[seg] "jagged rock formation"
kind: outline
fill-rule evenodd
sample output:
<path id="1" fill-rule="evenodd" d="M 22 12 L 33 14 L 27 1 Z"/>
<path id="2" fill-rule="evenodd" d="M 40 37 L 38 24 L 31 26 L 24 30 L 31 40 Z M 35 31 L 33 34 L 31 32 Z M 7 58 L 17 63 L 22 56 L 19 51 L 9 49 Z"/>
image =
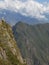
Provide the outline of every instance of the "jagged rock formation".
<path id="1" fill-rule="evenodd" d="M 28 65 L 49 65 L 49 23 L 41 24 L 31 26 L 33 25 L 30 25 L 20 22 L 18 23 L 14 26 L 13 25 L 13 30 L 14 36 L 20 49 L 21 49 L 22 56 L 25 58 L 26 58 L 27 62 Z"/>
<path id="2" fill-rule="evenodd" d="M 11 26 L 5 22 L 4 21 L 4 20 L 1 21 L 0 19 L 0 65 L 25 65 L 24 61 L 23 61 L 19 48 L 18 48 L 15 40 L 13 35 Z"/>

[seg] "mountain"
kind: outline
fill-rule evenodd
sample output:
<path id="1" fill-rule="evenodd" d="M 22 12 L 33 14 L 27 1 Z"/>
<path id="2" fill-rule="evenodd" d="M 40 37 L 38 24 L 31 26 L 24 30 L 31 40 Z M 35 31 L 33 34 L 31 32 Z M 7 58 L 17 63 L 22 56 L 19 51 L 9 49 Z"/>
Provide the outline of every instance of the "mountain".
<path id="1" fill-rule="evenodd" d="M 11 26 L 8 24 L 3 20 L 1 21 L 0 19 L 0 65 L 26 65 L 26 64 L 21 55 L 20 51 L 14 38 Z"/>
<path id="2" fill-rule="evenodd" d="M 27 24 L 22 22 L 21 22 L 17 23 L 17 24 L 13 26 L 13 33 L 19 47 L 21 51 L 23 57 L 26 58 L 27 62 L 27 65 L 49 65 L 49 23 L 42 24 L 32 25 Z"/>
<path id="3" fill-rule="evenodd" d="M 42 23 L 46 23 L 47 20 L 48 23 L 48 20 L 43 19 L 45 20 L 41 20 L 40 18 L 40 20 L 34 17 L 27 16 L 23 15 L 18 12 L 18 13 L 8 10 L 4 9 L 0 9 L 0 19 L 3 17 L 9 24 L 13 25 L 17 22 L 20 21 L 24 21 L 25 23 L 32 24 L 32 25 L 35 24 Z M 46 13 L 45 15 L 47 16 Z M 49 17 L 47 17 L 48 18 L 49 20 Z"/>

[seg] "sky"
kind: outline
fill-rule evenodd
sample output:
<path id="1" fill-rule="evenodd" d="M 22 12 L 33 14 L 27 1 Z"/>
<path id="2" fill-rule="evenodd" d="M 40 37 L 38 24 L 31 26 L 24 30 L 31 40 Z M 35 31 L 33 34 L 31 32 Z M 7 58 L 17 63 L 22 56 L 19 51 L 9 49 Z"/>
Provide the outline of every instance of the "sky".
<path id="1" fill-rule="evenodd" d="M 43 2 L 49 2 L 49 0 L 35 0 L 42 3 Z"/>
<path id="2" fill-rule="evenodd" d="M 3 9 L 9 10 L 14 12 L 19 13 L 26 16 L 34 17 L 38 19 L 47 19 L 45 20 L 49 19 L 45 16 L 45 14 L 49 14 L 49 0 L 0 0 L 0 10 Z M 0 11 L 0 13 L 1 13 L 1 12 Z M 5 14 L 5 13 L 4 12 L 4 14 Z"/>

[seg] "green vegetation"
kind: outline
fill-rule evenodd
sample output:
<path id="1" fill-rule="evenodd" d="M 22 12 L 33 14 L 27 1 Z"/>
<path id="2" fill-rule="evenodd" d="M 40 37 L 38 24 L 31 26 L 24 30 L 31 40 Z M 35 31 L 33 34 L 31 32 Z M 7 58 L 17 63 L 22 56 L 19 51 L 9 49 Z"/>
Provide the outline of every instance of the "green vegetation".
<path id="1" fill-rule="evenodd" d="M 14 38 L 11 26 L 8 24 L 3 20 L 0 22 L 0 65 L 26 65 L 26 63 L 24 63 L 24 62 L 21 55 L 19 48 L 18 48 L 15 40 L 14 39 Z"/>
<path id="2" fill-rule="evenodd" d="M 30 25 L 20 22 L 18 23 L 14 26 L 13 25 L 13 30 L 14 36 L 21 51 L 23 57 L 26 58 L 27 62 L 28 65 L 49 65 L 49 23 L 41 24 L 34 25 Z"/>

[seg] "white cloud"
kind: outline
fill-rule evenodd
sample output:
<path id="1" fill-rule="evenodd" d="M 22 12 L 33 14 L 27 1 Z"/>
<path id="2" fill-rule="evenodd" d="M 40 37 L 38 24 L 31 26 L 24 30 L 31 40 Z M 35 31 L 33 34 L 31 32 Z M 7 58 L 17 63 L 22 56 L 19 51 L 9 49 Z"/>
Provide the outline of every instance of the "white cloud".
<path id="1" fill-rule="evenodd" d="M 45 17 L 44 13 L 49 13 L 49 3 L 43 4 L 38 2 L 34 0 L 27 0 L 24 2 L 23 2 L 19 0 L 3 0 L 5 1 L 0 1 L 0 9 L 6 9 L 17 12 L 21 13 L 23 15 L 34 17 L 43 19 L 44 17 L 46 20 L 46 15 Z"/>

